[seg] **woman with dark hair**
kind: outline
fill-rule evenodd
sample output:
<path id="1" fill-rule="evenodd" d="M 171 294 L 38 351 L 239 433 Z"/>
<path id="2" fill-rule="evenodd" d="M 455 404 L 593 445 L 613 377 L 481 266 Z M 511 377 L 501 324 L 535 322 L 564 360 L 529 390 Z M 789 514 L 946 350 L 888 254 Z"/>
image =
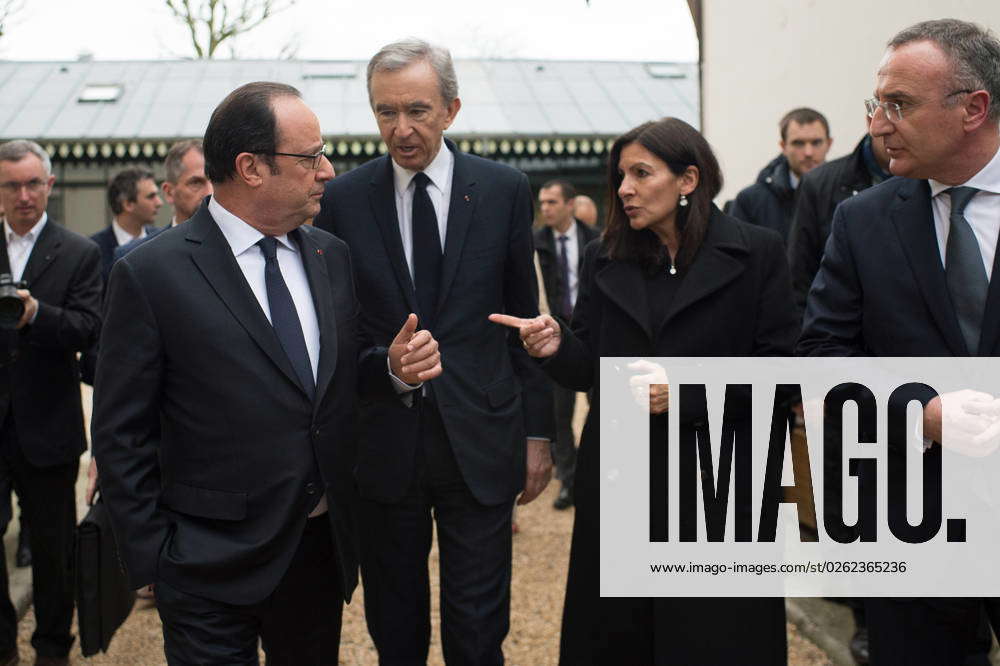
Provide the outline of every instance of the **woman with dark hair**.
<path id="1" fill-rule="evenodd" d="M 783 664 L 786 660 L 784 599 L 721 598 L 599 598 L 599 361 L 602 356 L 650 357 L 790 355 L 798 331 L 782 240 L 774 231 L 748 225 L 724 214 L 711 202 L 723 185 L 718 163 L 707 141 L 692 127 L 679 119 L 667 118 L 641 125 L 615 140 L 609 159 L 609 201 L 613 202 L 604 235 L 586 248 L 577 301 L 570 327 L 562 326 L 548 314 L 529 320 L 491 314 L 492 321 L 518 328 L 522 342 L 532 356 L 546 359 L 545 368 L 558 383 L 579 391 L 596 390 L 579 447 L 576 512 L 563 621 L 559 662 L 565 666 L 588 664 Z M 649 401 L 652 427 L 667 431 L 667 386 L 652 386 Z"/>

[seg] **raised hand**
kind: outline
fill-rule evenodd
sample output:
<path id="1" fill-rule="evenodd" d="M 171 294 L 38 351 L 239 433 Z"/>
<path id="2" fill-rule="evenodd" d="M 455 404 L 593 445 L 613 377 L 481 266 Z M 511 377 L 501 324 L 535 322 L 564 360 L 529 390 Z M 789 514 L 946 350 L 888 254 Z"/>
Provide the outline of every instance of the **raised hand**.
<path id="1" fill-rule="evenodd" d="M 530 356 L 537 358 L 544 358 L 552 356 L 558 351 L 561 340 L 561 331 L 558 323 L 551 315 L 544 314 L 534 318 L 526 319 L 503 314 L 491 314 L 488 319 L 494 323 L 518 329 L 522 344 Z"/>
<path id="2" fill-rule="evenodd" d="M 408 384 L 416 384 L 438 377 L 443 371 L 437 342 L 428 330 L 417 331 L 418 319 L 416 314 L 411 313 L 390 345 L 388 352 L 390 365 L 393 374 L 402 381 Z"/>

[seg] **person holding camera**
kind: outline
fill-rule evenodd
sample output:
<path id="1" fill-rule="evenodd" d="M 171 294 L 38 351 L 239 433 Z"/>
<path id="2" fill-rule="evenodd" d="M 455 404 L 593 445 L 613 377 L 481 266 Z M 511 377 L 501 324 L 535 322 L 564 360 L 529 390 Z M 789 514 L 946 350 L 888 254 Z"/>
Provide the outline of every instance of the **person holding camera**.
<path id="1" fill-rule="evenodd" d="M 100 253 L 96 244 L 54 222 L 45 211 L 55 179 L 48 154 L 34 142 L 18 140 L 0 144 L 0 202 L 5 212 L 0 259 L 0 425 L 0 525 L 4 531 L 11 517 L 11 486 L 16 490 L 31 530 L 34 603 L 38 625 L 32 637 L 38 664 L 66 664 L 73 638 L 69 631 L 73 612 L 71 565 L 72 542 L 76 520 L 74 488 L 80 457 L 86 446 L 76 352 L 89 348 L 99 332 L 101 292 Z M 17 616 L 9 597 L 7 567 L 0 565 L 0 665 L 17 663 Z M 0 562 L 6 561 L 0 549 Z"/>

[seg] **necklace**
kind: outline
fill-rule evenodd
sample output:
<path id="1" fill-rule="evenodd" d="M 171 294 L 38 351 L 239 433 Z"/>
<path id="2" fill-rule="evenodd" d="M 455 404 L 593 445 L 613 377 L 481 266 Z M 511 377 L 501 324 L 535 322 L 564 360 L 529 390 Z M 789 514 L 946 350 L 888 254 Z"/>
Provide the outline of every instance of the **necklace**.
<path id="1" fill-rule="evenodd" d="M 671 259 L 668 254 L 668 264 L 669 266 L 668 271 L 670 275 L 675 275 L 677 274 L 677 270 L 675 265 L 672 259 Z"/>

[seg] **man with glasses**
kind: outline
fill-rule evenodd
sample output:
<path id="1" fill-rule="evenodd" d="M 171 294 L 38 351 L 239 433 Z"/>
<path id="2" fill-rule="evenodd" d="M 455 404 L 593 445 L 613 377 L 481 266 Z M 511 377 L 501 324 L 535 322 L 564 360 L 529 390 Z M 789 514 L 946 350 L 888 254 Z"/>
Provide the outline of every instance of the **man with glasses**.
<path id="1" fill-rule="evenodd" d="M 321 666 L 338 662 L 342 600 L 349 600 L 357 581 L 356 526 L 354 522 L 357 394 L 361 385 L 370 397 L 390 400 L 396 395 L 389 368 L 402 383 L 418 383 L 441 373 L 435 342 L 427 332 L 415 333 L 415 317 L 402 312 L 382 365 L 360 368 L 359 308 L 348 247 L 330 234 L 303 224 L 317 214 L 324 185 L 335 173 L 324 154 L 319 122 L 294 87 L 261 81 L 236 88 L 213 112 L 204 137 L 205 170 L 215 192 L 188 222 L 163 232 L 116 262 L 109 283 L 95 393 L 92 433 L 103 492 L 132 585 L 137 588 L 154 582 L 169 664 L 257 664 L 258 638 L 270 663 Z"/>
<path id="2" fill-rule="evenodd" d="M 90 347 L 100 328 L 101 263 L 99 249 L 93 242 L 64 228 L 45 211 L 55 181 L 48 154 L 34 142 L 19 140 L 0 145 L 0 206 L 5 212 L 0 271 L 28 284 L 17 292 L 23 303 L 23 313 L 12 329 L 0 323 L 0 499 L 0 534 L 11 518 L 11 485 L 17 491 L 23 514 L 30 526 L 34 602 L 37 626 L 32 638 L 38 664 L 65 664 L 73 639 L 70 628 L 74 607 L 70 557 L 76 520 L 74 488 L 81 454 L 86 448 L 77 359 L 77 353 Z M 17 664 L 17 616 L 9 597 L 6 567 L 0 565 L 0 665 Z"/>
<path id="3" fill-rule="evenodd" d="M 822 264 L 808 296 L 800 354 L 822 356 L 996 356 L 1000 351 L 1000 281 L 994 283 L 1000 227 L 1000 103 L 1000 40 L 979 26 L 952 18 L 915 24 L 893 37 L 877 70 L 875 96 L 865 104 L 871 117 L 870 134 L 883 141 L 894 177 L 843 202 L 836 211 Z M 1000 625 L 1000 599 L 871 599 L 867 608 L 872 664 L 961 664 L 975 635 L 983 608 L 996 632 Z M 925 401 L 923 431 L 935 456 L 939 455 L 941 400 L 936 397 Z M 889 442 L 889 456 L 904 454 L 904 443 Z"/>

